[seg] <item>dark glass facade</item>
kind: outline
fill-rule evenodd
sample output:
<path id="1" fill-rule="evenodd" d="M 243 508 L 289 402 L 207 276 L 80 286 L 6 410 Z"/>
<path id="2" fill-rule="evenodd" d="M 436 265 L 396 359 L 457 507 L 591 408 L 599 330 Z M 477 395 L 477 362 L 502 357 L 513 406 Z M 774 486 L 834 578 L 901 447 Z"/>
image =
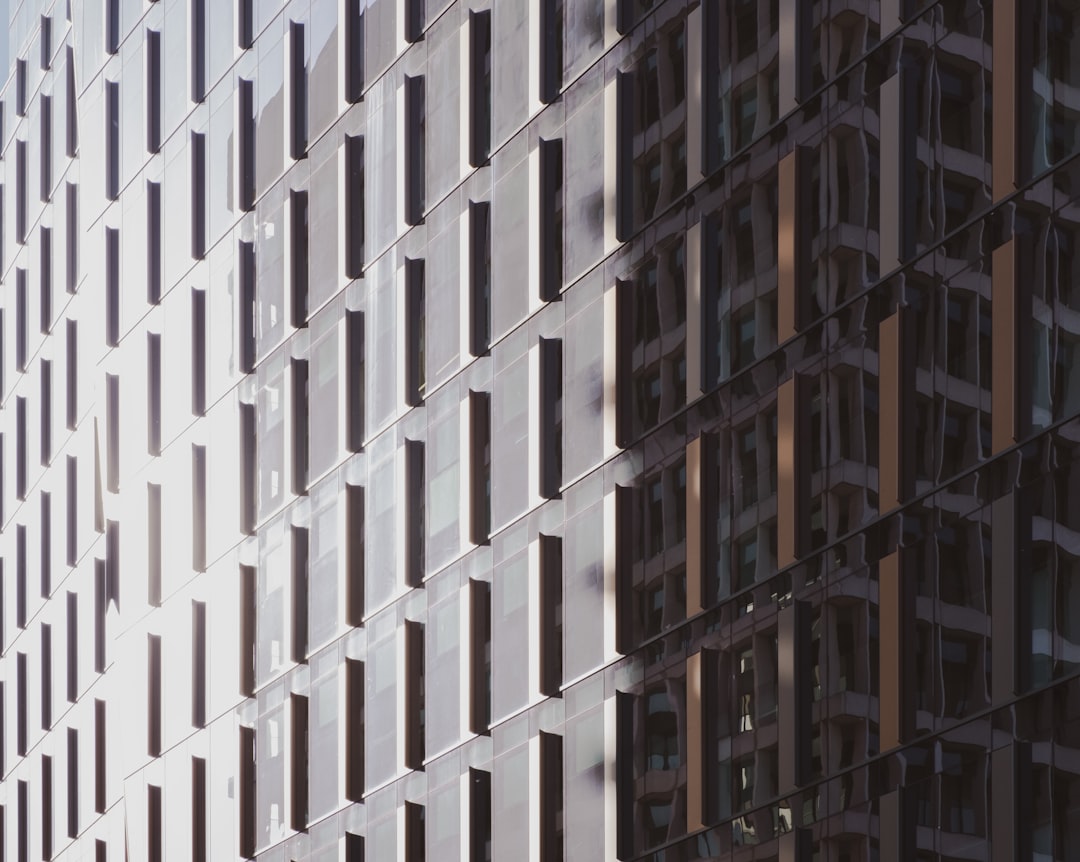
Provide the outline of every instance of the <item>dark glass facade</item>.
<path id="1" fill-rule="evenodd" d="M 1080 514 L 1080 92 L 1080 0 L 12 0 L 0 131 L 0 859 L 538 862 L 769 860 L 788 862 L 1059 862 L 1080 858 Z"/>

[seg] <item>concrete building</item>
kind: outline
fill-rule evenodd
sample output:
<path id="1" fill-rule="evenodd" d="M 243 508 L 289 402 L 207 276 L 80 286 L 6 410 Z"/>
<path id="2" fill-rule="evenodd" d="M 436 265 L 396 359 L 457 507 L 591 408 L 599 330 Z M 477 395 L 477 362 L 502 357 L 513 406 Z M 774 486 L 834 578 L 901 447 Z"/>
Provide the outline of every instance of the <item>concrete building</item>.
<path id="1" fill-rule="evenodd" d="M 0 859 L 537 862 L 772 860 L 779 862 L 1059 862 L 1080 853 L 1080 0 L 11 0 L 0 140 Z"/>

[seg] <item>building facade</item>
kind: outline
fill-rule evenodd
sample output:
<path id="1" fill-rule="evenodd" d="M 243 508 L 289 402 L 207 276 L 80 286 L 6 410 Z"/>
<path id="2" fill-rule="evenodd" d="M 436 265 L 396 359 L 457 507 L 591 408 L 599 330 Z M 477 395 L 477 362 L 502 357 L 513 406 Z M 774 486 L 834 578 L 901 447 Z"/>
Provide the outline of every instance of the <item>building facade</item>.
<path id="1" fill-rule="evenodd" d="M 0 859 L 550 862 L 740 860 L 802 862 L 1074 860 L 1080 852 L 1080 0 L 9 0 L 9 52 L 0 125 Z"/>

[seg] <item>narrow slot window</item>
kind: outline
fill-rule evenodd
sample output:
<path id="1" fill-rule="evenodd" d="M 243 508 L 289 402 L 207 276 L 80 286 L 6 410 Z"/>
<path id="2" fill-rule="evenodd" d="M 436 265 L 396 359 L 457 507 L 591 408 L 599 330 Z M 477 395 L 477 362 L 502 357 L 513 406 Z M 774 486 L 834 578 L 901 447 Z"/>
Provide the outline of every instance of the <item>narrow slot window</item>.
<path id="1" fill-rule="evenodd" d="M 41 759 L 41 847 L 43 860 L 51 860 L 53 853 L 53 764 L 51 756 L 43 755 Z"/>
<path id="2" fill-rule="evenodd" d="M 94 671 L 99 674 L 104 672 L 106 663 L 106 613 L 108 598 L 106 583 L 106 568 L 104 560 L 94 559 Z"/>
<path id="3" fill-rule="evenodd" d="M 147 302 L 154 305 L 160 303 L 162 288 L 162 200 L 160 183 L 148 181 L 146 186 L 147 204 Z"/>
<path id="4" fill-rule="evenodd" d="M 207 82 L 206 19 L 206 0 L 191 0 L 191 85 L 192 101 L 201 102 L 205 99 Z"/>
<path id="5" fill-rule="evenodd" d="M 309 533 L 306 527 L 291 526 L 292 546 L 292 660 L 297 663 L 303 663 L 307 658 L 308 647 L 309 577 L 308 563 Z"/>
<path id="6" fill-rule="evenodd" d="M 539 630 L 540 634 L 540 692 L 549 697 L 559 696 L 563 678 L 563 606 L 562 543 L 561 537 L 541 534 L 539 538 L 540 598 Z"/>
<path id="7" fill-rule="evenodd" d="M 26 115 L 28 99 L 27 62 L 23 57 L 16 60 L 16 112 L 17 116 L 22 117 Z"/>
<path id="8" fill-rule="evenodd" d="M 161 146 L 161 32 L 149 28 L 146 32 L 146 123 L 146 146 L 149 153 L 158 153 Z"/>
<path id="9" fill-rule="evenodd" d="M 52 229 L 42 226 L 39 231 L 40 255 L 39 259 L 40 315 L 40 332 L 46 334 L 51 330 L 53 310 L 52 293 L 52 253 Z"/>
<path id="10" fill-rule="evenodd" d="M 207 796 L 206 792 L 207 780 L 206 759 L 193 756 L 192 761 L 192 862 L 207 862 Z"/>
<path id="11" fill-rule="evenodd" d="M 256 811 L 255 728 L 240 726 L 240 760 L 238 781 L 239 791 L 239 842 L 241 855 L 249 858 L 255 856 L 256 836 Z"/>
<path id="12" fill-rule="evenodd" d="M 347 589 L 346 607 L 347 623 L 352 626 L 363 625 L 364 609 L 365 530 L 365 509 L 364 488 L 347 484 L 345 492 L 346 522 L 346 565 Z"/>
<path id="13" fill-rule="evenodd" d="M 541 140 L 539 150 L 540 194 L 539 232 L 540 264 L 540 300 L 551 302 L 561 293 L 563 275 L 563 142 L 559 140 Z"/>
<path id="14" fill-rule="evenodd" d="M 17 783 L 17 816 L 18 820 L 17 839 L 18 862 L 29 862 L 29 835 L 30 823 L 29 800 L 29 783 L 20 779 Z"/>
<path id="15" fill-rule="evenodd" d="M 302 22 L 289 21 L 289 55 L 290 95 L 291 127 L 290 132 L 290 153 L 292 160 L 304 159 L 307 149 L 307 73 L 305 53 L 305 27 Z"/>
<path id="16" fill-rule="evenodd" d="M 162 826 L 162 787 L 148 783 L 147 787 L 148 801 L 147 824 L 147 842 L 148 862 L 161 862 L 163 841 Z"/>
<path id="17" fill-rule="evenodd" d="M 107 490 L 114 494 L 119 492 L 120 460 L 120 398 L 119 375 L 106 374 L 106 381 L 106 484 Z"/>
<path id="18" fill-rule="evenodd" d="M 206 134 L 192 132 L 191 137 L 191 254 L 195 259 L 200 260 L 205 256 L 206 246 Z"/>
<path id="19" fill-rule="evenodd" d="M 42 492 L 40 496 L 40 594 L 42 598 L 50 597 L 52 590 L 51 564 L 52 538 L 52 518 L 51 493 Z"/>
<path id="20" fill-rule="evenodd" d="M 120 188 L 120 82 L 105 81 L 105 138 L 106 160 L 105 190 L 107 199 L 115 201 L 118 197 Z"/>
<path id="21" fill-rule="evenodd" d="M 423 581 L 425 562 L 425 493 L 426 487 L 424 475 L 424 445 L 422 441 L 406 440 L 404 445 L 406 510 L 409 514 L 407 521 L 406 555 L 405 566 L 405 582 L 408 587 L 419 587 Z"/>
<path id="22" fill-rule="evenodd" d="M 363 444 L 365 416 L 364 412 L 365 394 L 364 316 L 361 311 L 346 310 L 346 383 L 347 387 L 346 444 L 349 452 L 362 452 Z"/>
<path id="23" fill-rule="evenodd" d="M 469 425 L 471 438 L 470 467 L 470 539 L 475 545 L 487 544 L 490 530 L 491 456 L 490 423 L 490 394 L 483 392 L 469 391 Z"/>
<path id="24" fill-rule="evenodd" d="M 563 737 L 556 734 L 541 731 L 539 736 L 540 748 L 540 862 L 556 862 L 563 859 Z"/>
<path id="25" fill-rule="evenodd" d="M 346 799 L 356 802 L 362 801 L 364 786 L 364 724 L 365 690 L 364 662 L 346 658 L 346 706 L 345 785 Z"/>
<path id="26" fill-rule="evenodd" d="M 76 565 L 78 557 L 78 493 L 77 458 L 73 455 L 66 455 L 66 503 L 67 507 L 66 530 L 66 564 L 71 567 Z"/>
<path id="27" fill-rule="evenodd" d="M 291 783 L 291 800 L 290 825 L 297 833 L 306 830 L 308 815 L 308 738 L 309 702 L 307 697 L 294 693 L 289 697 L 292 729 L 291 742 L 292 754 Z"/>
<path id="28" fill-rule="evenodd" d="M 16 495 L 19 500 L 26 500 L 28 484 L 28 472 L 27 409 L 26 398 L 17 396 L 15 405 L 16 413 Z"/>
<path id="29" fill-rule="evenodd" d="M 255 363 L 255 254 L 254 243 L 241 241 L 239 247 L 240 325 L 240 354 L 241 370 L 245 373 L 253 373 Z"/>
<path id="30" fill-rule="evenodd" d="M 487 862 L 491 857 L 491 773 L 483 770 L 469 768 L 469 855 L 468 862 Z"/>
<path id="31" fill-rule="evenodd" d="M 206 542 L 207 520 L 207 454 L 205 446 L 192 444 L 192 568 L 198 572 L 205 572 L 207 564 L 207 547 Z"/>
<path id="32" fill-rule="evenodd" d="M 404 37 L 406 42 L 413 43 L 420 41 L 423 37 L 424 18 L 424 0 L 404 0 Z"/>
<path id="33" fill-rule="evenodd" d="M 475 734 L 487 735 L 491 719 L 491 592 L 489 583 L 475 580 L 469 580 L 469 592 L 471 625 L 470 640 L 470 658 L 472 685 L 470 696 L 470 731 Z"/>
<path id="34" fill-rule="evenodd" d="M 414 770 L 422 769 L 425 755 L 424 735 L 425 729 L 425 681 L 424 658 L 424 627 L 422 623 L 406 620 L 405 625 L 405 706 L 406 718 L 405 767 Z"/>
<path id="35" fill-rule="evenodd" d="M 120 0 L 106 0 L 105 5 L 105 49 L 108 54 L 115 54 L 119 51 L 120 39 Z"/>
<path id="36" fill-rule="evenodd" d="M 364 258 L 364 141 L 362 137 L 346 135 L 344 148 L 346 180 L 345 199 L 346 252 L 346 275 L 350 278 L 359 278 L 362 274 Z"/>
<path id="37" fill-rule="evenodd" d="M 15 223 L 16 241 L 20 244 L 26 244 L 27 228 L 28 189 L 27 166 L 27 142 L 17 139 L 15 152 L 16 160 L 16 182 Z"/>
<path id="38" fill-rule="evenodd" d="M 290 274 L 292 324 L 296 329 L 307 326 L 308 310 L 308 261 L 309 241 L 308 208 L 308 191 L 291 190 L 290 197 L 291 268 Z"/>
<path id="39" fill-rule="evenodd" d="M 78 361 L 77 322 L 69 318 L 66 322 L 66 371 L 65 375 L 66 393 L 65 405 L 66 409 L 66 425 L 69 430 L 74 430 L 78 420 Z"/>
<path id="40" fill-rule="evenodd" d="M 105 333 L 107 345 L 111 347 L 119 346 L 120 334 L 120 242 L 119 229 L 105 227 L 105 247 L 106 329 Z"/>
<path id="41" fill-rule="evenodd" d="M 238 42 L 238 47 L 245 50 L 252 47 L 254 36 L 254 16 L 253 11 L 254 0 L 238 0 L 237 32 Z"/>
<path id="42" fill-rule="evenodd" d="M 159 455 L 161 451 L 161 394 L 162 376 L 161 336 L 157 333 L 147 333 L 147 450 L 150 455 Z"/>
<path id="43" fill-rule="evenodd" d="M 40 68 L 43 70 L 48 70 L 51 64 L 52 48 L 52 29 L 51 25 L 52 21 L 51 17 L 47 15 L 41 15 L 40 20 Z"/>
<path id="44" fill-rule="evenodd" d="M 29 314 L 28 307 L 29 303 L 27 270 L 18 267 L 16 271 L 15 320 L 15 360 L 17 370 L 25 373 L 27 369 L 28 357 L 29 325 L 28 320 Z"/>
<path id="45" fill-rule="evenodd" d="M 74 50 L 72 45 L 67 45 L 65 50 L 66 54 L 65 62 L 66 76 L 65 84 L 66 126 L 65 130 L 66 156 L 75 157 L 78 150 L 77 96 L 75 78 L 75 67 Z"/>
<path id="46" fill-rule="evenodd" d="M 257 595 L 256 588 L 256 569 L 252 566 L 240 565 L 241 604 L 240 635 L 241 645 L 240 692 L 245 697 L 253 696 L 255 688 L 256 614 Z"/>
<path id="47" fill-rule="evenodd" d="M 405 259 L 405 295 L 406 309 L 405 313 L 407 341 L 405 353 L 406 371 L 406 403 L 411 406 L 418 406 L 423 400 L 426 388 L 425 346 L 426 336 L 425 293 L 425 276 L 424 261 L 416 259 Z"/>
<path id="48" fill-rule="evenodd" d="M 491 11 L 469 11 L 469 17 L 471 62 L 469 71 L 470 85 L 470 163 L 474 168 L 487 164 L 491 143 L 492 90 L 491 83 Z"/>
<path id="49" fill-rule="evenodd" d="M 105 813 L 106 807 L 106 710 L 106 704 L 104 700 L 94 699 L 95 771 L 95 813 L 101 814 Z"/>
<path id="50" fill-rule="evenodd" d="M 469 264 L 470 310 L 470 351 L 473 356 L 484 356 L 489 350 L 491 324 L 491 256 L 490 233 L 490 205 L 488 201 L 469 202 Z"/>
<path id="51" fill-rule="evenodd" d="M 541 405 L 540 440 L 540 494 L 550 499 L 558 498 L 562 479 L 562 339 L 540 339 L 540 378 L 539 382 Z"/>
<path id="52" fill-rule="evenodd" d="M 52 634 L 51 626 L 43 623 L 40 630 L 41 645 L 40 668 L 40 683 L 41 729 L 48 731 L 52 725 Z"/>
<path id="53" fill-rule="evenodd" d="M 52 461 L 52 361 L 42 359 L 40 367 L 40 454 L 40 462 L 41 466 L 48 466 Z"/>
<path id="54" fill-rule="evenodd" d="M 254 81 L 241 78 L 238 82 L 237 96 L 238 100 L 238 131 L 237 138 L 239 169 L 239 204 L 241 209 L 249 212 L 254 208 L 255 192 L 255 112 Z"/>
<path id="55" fill-rule="evenodd" d="M 362 99 L 364 83 L 364 53 L 363 46 L 364 8 L 366 4 L 361 0 L 345 0 L 345 58 L 345 91 L 347 102 L 356 103 Z"/>
<path id="56" fill-rule="evenodd" d="M 73 727 L 68 727 L 67 733 L 67 838 L 76 838 L 79 831 L 79 766 L 78 743 L 78 730 Z"/>
<path id="57" fill-rule="evenodd" d="M 161 604 L 162 576 L 162 529 L 161 484 L 147 483 L 147 522 L 148 570 L 148 603 L 155 608 Z"/>
<path id="58" fill-rule="evenodd" d="M 26 629 L 28 614 L 27 554 L 26 539 L 26 526 L 21 524 L 16 526 L 16 624 L 21 629 Z"/>
<path id="59" fill-rule="evenodd" d="M 78 191 L 76 183 L 66 182 L 66 230 L 65 234 L 66 250 L 66 266 L 67 292 L 72 294 L 76 292 L 78 286 L 79 242 Z"/>
<path id="60" fill-rule="evenodd" d="M 405 802 L 405 862 L 425 862 L 425 809 L 423 805 L 411 802 Z M 411 1 L 416 4 L 416 0 Z"/>
<path id="61" fill-rule="evenodd" d="M 410 77 L 406 76 L 404 83 L 405 91 L 405 135 L 406 147 L 405 178 L 405 212 L 404 217 L 407 224 L 416 225 L 423 221 L 425 206 L 425 82 L 423 76 Z"/>
<path id="62" fill-rule="evenodd" d="M 254 404 L 240 403 L 240 457 L 241 471 L 240 494 L 240 529 L 246 535 L 253 534 L 255 522 L 255 485 L 256 463 L 256 413 Z"/>
<path id="63" fill-rule="evenodd" d="M 27 707 L 28 700 L 27 695 L 28 682 L 27 677 L 28 668 L 26 653 L 18 652 L 16 658 L 16 705 L 17 715 L 16 720 L 17 752 L 18 756 L 26 756 L 28 748 Z"/>
<path id="64" fill-rule="evenodd" d="M 69 591 L 66 595 L 66 626 L 67 630 L 66 651 L 66 697 L 69 703 L 75 703 L 78 696 L 79 635 L 78 630 L 78 598 L 77 593 Z"/>
<path id="65" fill-rule="evenodd" d="M 40 144 L 39 160 L 40 168 L 40 184 L 39 195 L 41 201 L 46 202 L 50 199 L 52 182 L 52 149 L 53 145 L 52 126 L 52 96 L 42 94 L 39 102 Z"/>
<path id="66" fill-rule="evenodd" d="M 204 727 L 206 723 L 207 663 L 206 602 L 192 601 L 192 725 L 196 728 Z"/>
<path id="67" fill-rule="evenodd" d="M 155 757 L 161 755 L 161 729 L 162 681 L 161 677 L 162 669 L 161 637 L 148 633 L 147 640 L 148 657 L 147 664 L 147 670 L 148 724 L 147 728 L 148 756 Z"/>
<path id="68" fill-rule="evenodd" d="M 196 416 L 205 415 L 206 407 L 207 332 L 206 292 L 197 288 L 192 288 L 191 296 L 192 308 L 191 362 L 192 374 L 192 413 Z"/>
<path id="69" fill-rule="evenodd" d="M 308 428 L 309 406 L 309 360 L 294 359 L 291 364 L 292 383 L 293 463 L 293 492 L 300 496 L 307 492 L 309 468 L 309 449 Z"/>
<path id="70" fill-rule="evenodd" d="M 553 102 L 557 98 L 562 87 L 564 8 L 563 0 L 541 0 L 539 5 L 540 19 L 540 34 L 541 46 L 539 59 L 540 63 L 540 99 L 545 103 Z"/>

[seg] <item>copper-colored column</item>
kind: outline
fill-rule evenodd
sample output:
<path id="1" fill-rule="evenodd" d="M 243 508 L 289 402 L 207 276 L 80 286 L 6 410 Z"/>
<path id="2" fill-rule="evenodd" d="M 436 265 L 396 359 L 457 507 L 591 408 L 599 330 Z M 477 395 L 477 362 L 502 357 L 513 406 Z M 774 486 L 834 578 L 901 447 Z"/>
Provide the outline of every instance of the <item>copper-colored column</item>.
<path id="1" fill-rule="evenodd" d="M 907 423 L 910 417 L 909 401 L 911 394 L 910 382 L 913 377 L 913 369 L 909 368 L 911 353 L 906 348 L 905 339 L 909 334 L 910 327 L 906 326 L 904 309 L 899 307 L 893 315 L 881 322 L 879 329 L 879 512 L 883 514 L 900 506 L 910 493 L 909 471 L 906 456 L 911 437 Z"/>
<path id="2" fill-rule="evenodd" d="M 796 601 L 781 609 L 778 616 L 777 668 L 778 774 L 778 791 L 782 794 L 792 793 L 805 783 L 810 764 L 810 641 L 810 607 L 806 602 Z"/>
<path id="3" fill-rule="evenodd" d="M 777 566 L 783 568 L 798 560 L 804 548 L 805 520 L 808 514 L 805 499 L 808 483 L 805 477 L 806 460 L 800 450 L 809 444 L 805 430 L 805 399 L 803 395 L 805 384 L 800 376 L 796 375 L 780 385 L 777 392 L 778 426 L 777 449 Z"/>
<path id="4" fill-rule="evenodd" d="M 910 673 L 912 664 L 908 657 L 910 651 L 913 595 L 911 579 L 906 575 L 903 563 L 902 550 L 898 550 L 879 561 L 879 730 L 881 751 L 887 751 L 904 744 L 911 731 Z"/>
<path id="5" fill-rule="evenodd" d="M 692 833 L 704 828 L 704 806 L 703 802 L 704 784 L 703 780 L 704 762 L 702 709 L 704 701 L 703 694 L 703 654 L 699 652 L 688 656 L 686 668 L 686 699 L 687 709 L 686 716 L 687 738 L 687 832 Z"/>

